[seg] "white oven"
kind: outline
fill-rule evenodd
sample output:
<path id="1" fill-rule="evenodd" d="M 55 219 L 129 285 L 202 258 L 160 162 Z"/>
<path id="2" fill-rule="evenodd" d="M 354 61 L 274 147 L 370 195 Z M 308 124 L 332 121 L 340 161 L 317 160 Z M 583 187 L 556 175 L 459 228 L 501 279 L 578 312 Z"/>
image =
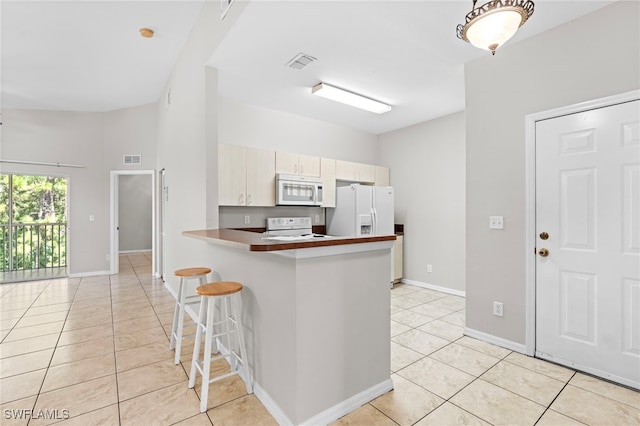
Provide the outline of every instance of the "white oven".
<path id="1" fill-rule="evenodd" d="M 282 174 L 277 174 L 276 179 L 276 205 L 314 206 L 322 206 L 322 182 L 320 178 Z"/>

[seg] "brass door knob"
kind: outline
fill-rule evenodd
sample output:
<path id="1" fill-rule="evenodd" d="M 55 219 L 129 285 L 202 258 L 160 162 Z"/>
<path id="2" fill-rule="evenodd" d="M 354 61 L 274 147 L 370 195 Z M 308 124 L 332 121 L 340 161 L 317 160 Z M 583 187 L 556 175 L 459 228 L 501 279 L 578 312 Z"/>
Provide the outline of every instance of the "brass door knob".
<path id="1" fill-rule="evenodd" d="M 540 233 L 540 238 L 543 240 L 547 240 L 549 238 L 549 234 L 547 232 L 544 232 Z"/>
<path id="2" fill-rule="evenodd" d="M 542 257 L 547 257 L 549 254 L 549 250 L 545 248 L 541 248 L 540 250 L 539 248 L 538 254 Z"/>

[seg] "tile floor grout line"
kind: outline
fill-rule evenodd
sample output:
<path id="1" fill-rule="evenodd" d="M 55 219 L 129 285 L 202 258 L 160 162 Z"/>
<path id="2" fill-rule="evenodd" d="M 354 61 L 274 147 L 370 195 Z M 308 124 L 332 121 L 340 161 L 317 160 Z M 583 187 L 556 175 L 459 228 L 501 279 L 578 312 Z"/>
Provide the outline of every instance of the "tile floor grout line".
<path id="1" fill-rule="evenodd" d="M 24 312 L 6 335 L 0 340 L 0 344 L 5 342 L 6 339 L 16 327 L 17 325 L 24 317 L 26 313 L 33 305 L 40 296 L 51 283 L 51 280 L 46 280 L 48 281 L 47 283 L 38 294 L 31 303 L 25 310 Z"/>
<path id="2" fill-rule="evenodd" d="M 542 375 L 548 378 L 562 382 L 563 380 L 551 376 L 543 372 L 537 371 L 526 366 L 521 365 L 509 360 L 505 359 L 504 361 L 514 366 L 522 368 L 534 373 Z M 564 366 L 551 362 L 552 361 L 543 360 L 534 356 L 530 357 L 535 360 L 543 361 L 555 366 L 561 367 L 570 371 L 575 374 L 578 371 L 568 367 Z M 518 352 L 512 351 L 512 353 L 516 353 L 524 356 L 528 356 Z M 572 375 L 571 377 L 573 377 L 573 373 Z"/>
<path id="3" fill-rule="evenodd" d="M 409 381 L 415 385 L 436 396 L 444 400 L 444 401 L 417 421 L 419 421 L 423 418 L 426 417 L 438 408 L 448 402 L 455 406 L 490 424 L 492 423 L 468 411 L 452 402 L 451 399 L 456 395 L 480 378 L 484 373 L 479 376 L 475 376 L 473 380 L 453 394 L 448 398 L 444 398 L 441 396 L 424 387 L 408 378 L 401 375 L 400 376 Z M 394 373 L 394 374 L 398 374 L 398 372 L 418 362 L 430 357 L 430 355 L 452 344 L 466 336 L 463 335 L 454 341 L 450 341 L 448 344 L 437 350 L 411 363 Z M 474 375 L 450 365 L 442 363 L 443 364 L 469 375 L 474 376 Z M 509 354 L 508 354 L 489 368 L 491 368 L 504 360 Z M 430 358 L 439 363 L 440 361 Z"/>
<path id="4" fill-rule="evenodd" d="M 110 309 L 112 321 L 111 320 L 112 332 L 112 340 L 114 363 L 114 369 L 116 392 L 116 400 L 118 416 L 118 424 L 121 425 L 122 423 L 121 417 L 120 396 L 120 390 L 118 378 L 118 365 L 116 353 L 116 349 L 115 322 L 113 308 L 113 301 L 111 283 L 111 275 L 109 275 L 109 287 Z"/>
<path id="5" fill-rule="evenodd" d="M 577 372 L 575 370 L 571 377 L 567 380 L 562 388 L 548 405 L 540 416 L 536 421 L 534 425 L 538 423 L 542 418 L 551 408 L 551 407 L 556 400 L 569 384 L 570 380 L 575 376 Z M 559 413 L 567 417 L 572 418 L 572 420 L 579 421 L 579 420 L 573 418 L 565 414 L 561 413 Z M 556 410 L 551 410 L 554 411 Z"/>
<path id="6" fill-rule="evenodd" d="M 632 408 L 640 412 L 640 405 L 636 406 L 630 405 L 624 402 L 596 392 L 590 389 L 584 388 L 570 383 L 571 379 L 573 379 L 576 375 L 581 374 L 586 375 L 599 381 L 606 383 L 638 393 L 640 399 L 640 391 L 629 387 L 623 384 L 617 384 L 606 379 L 595 376 L 590 374 L 586 372 L 576 370 L 572 376 L 567 382 L 567 384 L 573 387 L 592 394 L 596 396 L 604 398 L 616 403 L 618 403 Z"/>
<path id="7" fill-rule="evenodd" d="M 43 394 L 42 390 L 48 374 L 54 356 L 57 350 L 64 326 L 66 322 L 70 312 L 72 304 L 68 308 L 61 330 L 58 334 L 58 338 L 52 352 L 50 357 L 49 362 L 46 368 L 45 374 L 39 387 L 33 404 L 32 411 L 36 408 L 41 395 Z M 76 295 L 79 288 L 79 284 L 74 293 L 72 300 L 74 300 Z M 43 290 L 44 291 L 51 284 L 51 280 Z M 31 422 L 32 418 L 29 418 L 27 425 Z"/>
<path id="8" fill-rule="evenodd" d="M 449 410 L 457 410 L 462 417 L 466 416 L 465 412 L 474 418 L 485 420 L 481 417 L 468 410 L 453 403 L 452 399 L 461 392 L 466 389 L 471 390 L 467 388 L 479 379 L 481 379 L 486 382 L 488 380 L 483 378 L 492 369 L 497 365 L 501 363 L 509 363 L 507 365 L 512 365 L 521 369 L 522 369 L 522 374 L 526 374 L 525 370 L 531 373 L 538 374 L 552 379 L 559 380 L 534 370 L 530 369 L 530 368 L 535 366 L 535 364 L 527 364 L 528 368 L 522 365 L 516 364 L 513 360 L 517 358 L 508 359 L 516 352 L 512 351 L 507 351 L 508 353 L 503 356 L 499 356 L 489 355 L 495 357 L 498 361 L 478 375 L 472 374 L 470 375 L 474 376 L 473 380 L 448 398 L 446 399 L 441 397 L 409 379 L 403 377 L 397 373 L 421 360 L 428 358 L 432 360 L 436 359 L 431 357 L 436 353 L 450 346 L 454 343 L 458 345 L 464 346 L 465 350 L 472 350 L 474 354 L 476 352 L 481 354 L 488 355 L 481 351 L 473 347 L 465 346 L 459 343 L 461 339 L 469 337 L 462 335 L 453 340 L 445 339 L 448 342 L 443 346 L 431 352 L 427 355 L 423 354 L 396 342 L 397 346 L 401 354 L 404 350 L 399 348 L 406 348 L 420 354 L 420 359 L 405 365 L 397 371 L 392 371 L 392 374 L 397 374 L 398 378 L 402 377 L 410 383 L 413 387 L 421 389 L 430 394 L 438 397 L 442 402 L 419 419 L 418 422 L 433 415 L 432 419 L 438 419 L 440 415 L 444 414 L 444 413 L 432 415 L 438 408 L 443 407 L 448 403 L 451 404 L 448 408 L 443 408 L 446 412 Z M 582 415 L 578 412 L 569 411 L 569 414 L 553 410 L 551 407 L 563 393 L 568 397 L 567 392 L 571 384 L 571 389 L 578 389 L 585 392 L 580 396 L 580 401 L 587 402 L 591 396 L 601 398 L 604 404 L 609 404 L 605 401 L 611 402 L 611 407 L 624 407 L 629 406 L 624 401 L 630 401 L 629 396 L 623 393 L 619 395 L 614 393 L 609 394 L 609 388 L 605 387 L 592 386 L 591 383 L 586 381 L 583 383 L 578 382 L 579 386 L 574 385 L 571 381 L 578 376 L 578 372 L 563 366 L 573 373 L 571 375 L 565 382 L 560 391 L 556 394 L 554 399 L 544 408 L 544 404 L 538 403 L 509 390 L 499 385 L 487 382 L 507 392 L 525 400 L 528 400 L 543 407 L 542 413 L 534 423 L 540 423 L 540 420 L 548 419 L 552 412 L 561 414 L 569 419 L 573 419 L 577 421 L 577 416 Z M 112 315 L 111 320 L 111 326 L 112 336 L 110 336 L 112 340 L 111 345 L 113 350 L 114 358 L 116 353 L 115 348 L 115 328 L 117 321 L 114 309 L 118 304 L 114 304 L 115 298 L 119 291 L 123 291 L 120 295 L 120 301 L 125 300 L 129 297 L 128 292 L 129 288 L 133 289 L 138 292 L 141 287 L 147 299 L 147 303 L 150 303 L 152 298 L 150 296 L 153 294 L 161 294 L 160 289 L 163 285 L 153 279 L 148 282 L 141 279 L 141 275 L 147 273 L 141 268 L 137 269 L 133 268 L 133 274 L 122 276 L 122 283 L 117 282 L 118 277 L 109 277 L 108 280 L 110 286 L 109 291 L 109 299 L 110 303 L 109 307 Z M 57 290 L 59 280 L 46 280 L 43 287 L 35 293 L 36 297 L 32 303 L 26 309 L 20 318 L 27 316 L 31 310 L 37 307 L 33 306 L 38 300 L 42 296 L 50 297 L 49 293 L 52 290 L 60 291 L 65 289 L 61 287 Z M 93 283 L 90 279 L 89 282 L 83 282 L 82 279 L 77 282 L 77 285 L 74 280 L 73 298 L 72 302 L 66 310 L 66 315 L 63 324 L 63 328 L 72 315 L 74 304 L 76 297 L 80 296 L 80 292 L 86 292 L 82 289 L 90 289 Z M 206 413 L 208 421 L 208 424 L 214 424 L 212 413 L 214 409 L 221 408 L 225 411 L 225 406 L 248 396 L 249 395 L 242 395 L 208 410 Z M 408 330 L 418 330 L 430 336 L 434 336 L 443 339 L 439 336 L 431 333 L 427 331 L 419 330 L 420 327 L 432 322 L 442 320 L 443 317 L 451 315 L 451 313 L 440 317 L 431 319 L 426 323 L 417 327 L 411 327 L 407 326 Z M 154 318 L 161 323 L 159 324 L 163 327 L 165 338 L 167 334 L 167 328 L 162 325 L 161 317 L 156 310 L 155 306 L 151 304 Z M 116 386 L 118 403 L 118 423 L 122 424 L 120 417 L 120 409 L 119 392 L 120 390 L 117 381 L 118 376 L 117 365 L 116 367 Z M 58 345 L 62 339 L 63 335 L 63 331 L 57 332 L 57 338 L 55 347 L 53 348 L 52 357 L 54 357 L 58 349 Z M 381 413 L 386 417 L 395 423 L 397 423 L 389 414 L 373 405 L 370 402 L 362 405 L 371 405 L 376 411 Z M 205 417 L 200 417 L 198 413 L 182 419 L 174 421 L 178 423 L 190 419 L 196 419 L 204 421 Z M 49 363 L 45 370 L 45 375 L 40 385 L 39 391 L 43 389 L 44 381 L 49 371 L 53 358 L 49 358 Z M 39 402 L 44 402 L 40 398 L 41 393 L 35 394 L 35 398 L 31 396 L 27 398 L 34 398 L 33 407 L 37 407 Z M 500 414 L 495 411 L 488 412 L 480 411 L 485 416 L 491 416 Z M 167 387 L 174 386 L 178 387 L 179 383 L 174 383 L 173 385 L 164 385 L 165 381 L 159 383 L 164 386 L 160 389 L 164 389 Z M 83 415 L 97 411 L 105 407 L 100 408 L 96 408 L 81 414 Z M 404 393 L 397 388 L 395 390 L 399 393 L 394 397 L 403 397 Z M 581 417 L 583 422 L 587 422 L 596 421 L 591 417 L 586 419 Z M 183 372 L 186 373 L 185 366 L 185 362 L 181 362 L 181 367 Z M 109 412 L 113 415 L 113 422 L 115 425 L 115 409 Z M 138 297 L 142 299 L 141 295 L 138 296 L 139 293 L 135 293 L 131 297 Z M 451 320 L 460 321 L 460 317 L 452 317 Z M 384 410 L 395 416 L 394 412 L 387 409 Z M 444 324 L 442 329 L 445 333 L 448 331 Z M 453 312 L 455 313 L 464 311 L 464 308 Z M 457 324 L 447 322 L 448 325 L 457 326 Z M 474 363 L 472 358 L 471 364 L 467 363 L 470 367 Z M 632 406 L 635 412 L 638 411 L 636 407 Z M 452 366 L 449 367 L 459 370 L 459 368 Z M 477 393 L 469 396 L 474 397 L 478 395 Z M 158 284 L 158 292 L 154 291 Z M 634 388 L 629 390 L 637 392 Z M 515 380 L 519 377 L 516 373 Z M 87 343 L 86 342 L 79 342 L 78 344 Z M 430 382 L 424 382 L 427 386 Z M 416 414 L 422 415 L 422 411 Z M 379 420 L 385 420 L 381 416 Z M 601 381 L 603 380 L 599 378 L 594 378 Z M 39 288 L 39 286 L 35 286 L 32 288 Z M 164 305 L 164 303 L 159 303 L 158 305 Z M 101 378 L 94 378 L 93 380 L 97 380 Z M 439 328 L 434 328 L 434 330 L 439 330 Z M 469 343 L 475 339 L 470 339 Z M 411 356 L 407 358 L 407 360 L 411 359 Z M 29 392 L 31 392 L 32 388 L 29 388 Z M 158 333 L 158 337 L 160 338 L 160 333 Z M 150 391 L 145 394 L 150 393 L 154 391 Z M 471 405 L 469 407 L 475 410 Z M 135 277 L 131 278 L 134 273 Z M 92 300 L 90 299 L 81 299 L 84 300 Z M 18 342 L 23 339 L 14 341 Z M 608 395 L 613 395 L 613 397 L 607 396 Z M 85 285 L 81 287 L 81 283 Z M 42 305 L 46 307 L 50 305 Z M 78 350 L 82 349 L 78 346 Z M 118 361 L 114 359 L 114 363 Z M 545 362 L 544 360 L 540 360 L 541 362 Z M 164 361 L 156 361 L 159 363 Z M 114 408 L 110 403 L 110 407 Z M 500 422 L 499 418 L 496 422 Z M 423 304 L 429 303 L 428 301 Z M 132 321 L 138 321 L 137 319 Z M 4 360 L 0 360 L 1 363 Z M 630 388 L 626 387 L 624 388 L 628 389 Z M 631 395 L 637 395 L 637 393 Z"/>
<path id="9" fill-rule="evenodd" d="M 426 414 L 423 418 L 428 416 L 429 414 L 442 405 L 447 402 L 469 413 L 474 416 L 490 423 L 486 420 L 475 414 L 468 411 L 451 401 L 455 396 L 473 383 L 482 378 L 486 373 L 497 365 L 502 362 L 506 362 L 517 366 L 537 374 L 540 374 L 546 377 L 548 376 L 510 362 L 506 359 L 515 351 L 511 351 L 501 358 L 495 357 L 493 355 L 489 355 L 499 360 L 481 374 L 477 376 L 469 383 L 448 398 L 441 404 L 433 410 Z M 564 386 L 557 394 L 553 400 L 546 406 L 514 392 L 501 386 L 491 382 L 487 382 L 517 396 L 521 397 L 545 408 L 541 415 L 534 424 L 538 422 L 551 406 L 553 402 L 568 385 L 571 378 L 566 381 Z M 453 341 L 451 341 L 446 345 L 411 363 L 394 373 L 396 374 L 403 369 L 408 367 L 426 358 L 430 358 L 436 361 L 439 361 L 430 357 L 435 353 L 447 347 L 466 336 L 463 336 Z M 484 355 L 488 355 L 485 353 L 476 349 L 461 345 L 465 348 Z M 444 364 L 467 374 L 469 373 L 454 366 L 448 364 Z M 419 329 L 423 325 L 416 327 L 412 327 L 411 329 L 399 334 L 403 334 L 413 330 Z M 421 387 L 427 391 L 432 393 L 434 393 L 414 382 L 406 378 L 405 379 L 410 381 L 416 385 Z M 394 342 L 408 349 L 413 350 L 412 349 L 401 344 L 402 343 Z M 426 324 L 440 319 L 443 317 L 439 317 L 428 322 Z M 426 334 L 432 335 L 431 333 L 425 332 Z M 454 312 L 459 312 L 465 309 L 463 309 Z M 411 309 L 402 309 L 406 311 Z M 421 306 L 420 304 L 415 306 Z M 575 370 L 573 376 L 575 375 Z M 401 377 L 405 376 L 400 375 Z M 483 381 L 487 380 L 482 379 Z"/>
<path id="10" fill-rule="evenodd" d="M 457 391 L 452 395 L 448 398 L 446 398 L 442 405 L 447 402 L 469 413 L 475 417 L 490 424 L 494 424 L 488 420 L 481 417 L 477 414 L 471 412 L 456 404 L 452 401 L 451 400 L 457 395 L 465 389 L 481 378 L 481 376 L 485 374 L 487 370 L 485 372 L 478 376 L 474 377 L 474 379 L 470 382 Z M 506 355 L 490 368 L 492 368 L 509 355 Z M 426 415 L 428 416 L 431 412 Z M 456 367 L 450 366 L 454 368 Z M 513 394 L 516 395 L 518 394 Z M 436 409 L 432 410 L 433 411 Z"/>
<path id="11" fill-rule="evenodd" d="M 443 364 L 469 375 L 475 376 L 473 380 L 452 395 L 448 398 L 443 398 L 439 395 L 438 395 L 407 378 L 401 375 L 399 375 L 412 383 L 444 400 L 441 404 L 436 407 L 420 419 L 419 422 L 422 418 L 426 417 L 438 408 L 446 403 L 449 403 L 470 414 L 475 417 L 480 419 L 490 424 L 492 423 L 485 419 L 484 419 L 477 415 L 468 411 L 452 402 L 451 400 L 456 395 L 476 381 L 482 376 L 489 370 L 499 363 L 504 361 L 513 351 L 508 351 L 510 352 L 501 358 L 494 357 L 485 353 L 472 348 L 466 347 L 468 346 L 457 344 L 465 348 L 484 355 L 491 356 L 499 360 L 478 376 L 469 373 L 454 366 L 447 364 L 443 363 Z M 449 341 L 446 345 L 415 361 L 409 364 L 396 372 L 394 373 L 396 374 L 403 369 L 408 367 L 426 358 L 439 362 L 441 362 L 430 357 L 435 353 L 455 343 L 466 336 L 464 335 L 452 341 Z M 459 312 L 464 310 L 466 308 L 462 308 L 453 312 L 431 320 L 425 324 L 438 320 L 441 320 L 442 317 L 447 316 L 453 313 Z M 425 333 L 431 336 L 440 337 L 424 331 L 417 329 L 423 325 L 417 327 L 413 327 L 405 332 L 399 334 L 403 334 L 413 330 L 417 330 Z M 397 342 L 394 342 L 408 349 L 412 349 L 405 346 Z M 514 393 L 508 390 L 503 388 L 503 389 L 512 393 Z M 420 304 L 415 306 L 421 306 Z"/>

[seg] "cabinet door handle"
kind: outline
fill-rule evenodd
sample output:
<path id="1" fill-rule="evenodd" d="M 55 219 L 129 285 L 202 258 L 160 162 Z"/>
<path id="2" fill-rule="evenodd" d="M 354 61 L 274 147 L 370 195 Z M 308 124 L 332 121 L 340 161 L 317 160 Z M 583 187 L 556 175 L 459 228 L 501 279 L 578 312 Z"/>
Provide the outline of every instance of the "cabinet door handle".
<path id="1" fill-rule="evenodd" d="M 244 205 L 244 194 L 240 194 L 239 203 L 239 205 Z"/>
<path id="2" fill-rule="evenodd" d="M 296 163 L 295 165 L 294 163 L 294 174 L 297 174 L 298 173 L 297 168 L 298 168 Z"/>
<path id="3" fill-rule="evenodd" d="M 248 207 L 250 204 L 251 206 L 252 200 L 251 194 L 248 194 L 247 197 L 247 203 Z"/>
<path id="4" fill-rule="evenodd" d="M 300 165 L 300 174 L 304 174 L 304 166 L 302 165 Z"/>

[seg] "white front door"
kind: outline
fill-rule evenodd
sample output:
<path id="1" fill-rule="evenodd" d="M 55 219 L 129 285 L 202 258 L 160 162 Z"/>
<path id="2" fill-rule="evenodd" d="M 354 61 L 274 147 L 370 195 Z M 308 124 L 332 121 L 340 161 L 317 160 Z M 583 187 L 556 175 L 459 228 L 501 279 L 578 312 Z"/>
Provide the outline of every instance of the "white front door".
<path id="1" fill-rule="evenodd" d="M 536 265 L 536 356 L 640 389 L 640 100 L 536 122 L 536 249 L 538 253 Z"/>

